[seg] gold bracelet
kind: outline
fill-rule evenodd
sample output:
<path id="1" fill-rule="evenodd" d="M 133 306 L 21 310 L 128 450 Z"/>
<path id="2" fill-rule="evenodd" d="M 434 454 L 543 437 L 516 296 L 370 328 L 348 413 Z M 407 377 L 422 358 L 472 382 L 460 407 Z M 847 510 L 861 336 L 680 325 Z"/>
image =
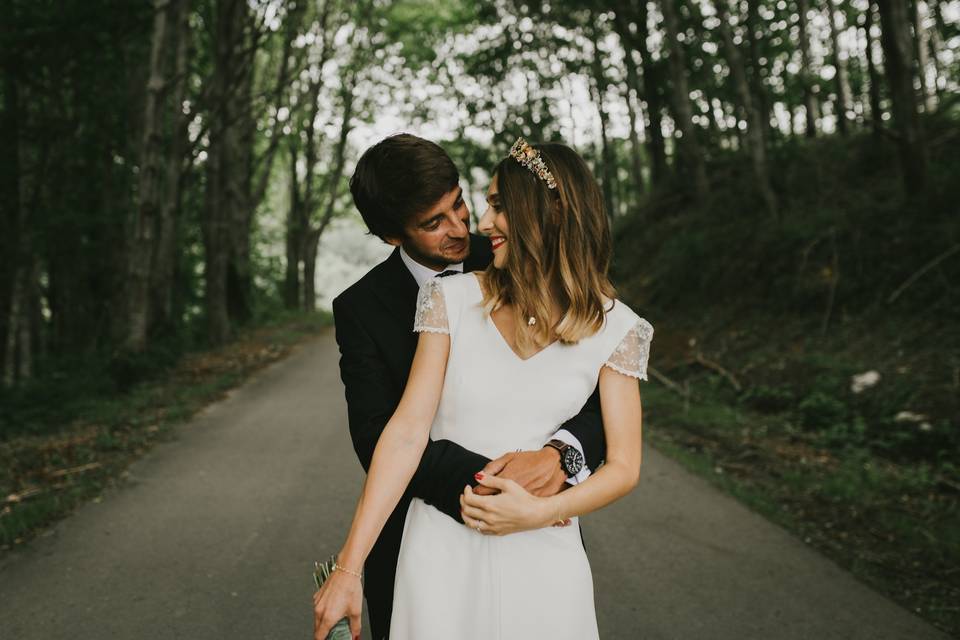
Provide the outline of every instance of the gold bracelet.
<path id="1" fill-rule="evenodd" d="M 562 518 L 561 517 L 561 511 L 560 500 L 558 496 L 557 500 L 558 504 L 558 509 L 557 524 L 559 524 L 563 522 Z"/>
<path id="2" fill-rule="evenodd" d="M 334 561 L 333 566 L 333 570 L 339 570 L 346 573 L 357 577 L 362 579 L 362 572 L 356 572 L 352 570 L 346 568 Z"/>

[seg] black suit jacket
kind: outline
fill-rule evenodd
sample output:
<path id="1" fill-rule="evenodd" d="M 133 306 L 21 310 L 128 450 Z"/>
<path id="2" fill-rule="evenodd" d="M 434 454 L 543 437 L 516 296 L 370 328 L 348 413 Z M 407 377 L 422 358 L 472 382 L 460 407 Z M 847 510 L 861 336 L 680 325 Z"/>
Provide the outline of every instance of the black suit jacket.
<path id="1" fill-rule="evenodd" d="M 333 301 L 336 335 L 341 354 L 340 367 L 348 408 L 349 426 L 354 448 L 364 469 L 368 472 L 376 444 L 387 422 L 399 404 L 412 364 L 418 337 L 413 328 L 418 285 L 396 249 L 386 260 L 375 267 Z M 466 485 L 477 486 L 473 475 L 488 463 L 489 459 L 447 440 L 430 440 L 418 468 L 398 506 L 387 521 L 365 564 L 365 591 L 374 639 L 388 637 L 396 566 L 407 508 L 412 497 L 418 497 L 461 523 L 459 497 Z M 587 465 L 593 470 L 601 464 L 606 449 L 600 413 L 599 392 L 595 391 L 581 413 L 562 426 L 578 438 L 584 450 Z M 489 240 L 471 234 L 471 252 L 464 266 L 466 272 L 485 268 L 492 258 Z"/>

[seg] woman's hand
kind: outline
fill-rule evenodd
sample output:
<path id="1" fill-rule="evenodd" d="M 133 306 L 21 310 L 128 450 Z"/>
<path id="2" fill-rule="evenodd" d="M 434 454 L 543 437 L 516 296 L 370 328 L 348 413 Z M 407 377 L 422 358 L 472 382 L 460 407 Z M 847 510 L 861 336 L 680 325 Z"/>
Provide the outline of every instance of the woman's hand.
<path id="1" fill-rule="evenodd" d="M 344 617 L 348 617 L 352 637 L 359 640 L 361 629 L 362 597 L 362 588 L 360 578 L 341 571 L 334 571 L 320 589 L 314 595 L 314 640 L 325 640 L 332 627 Z"/>
<path id="2" fill-rule="evenodd" d="M 485 496 L 476 494 L 468 484 L 460 498 L 462 515 L 466 525 L 484 534 L 501 535 L 545 527 L 556 522 L 556 513 L 550 503 L 550 499 L 534 496 L 513 480 L 477 473 L 477 480 L 483 486 L 500 491 L 495 495 Z"/>

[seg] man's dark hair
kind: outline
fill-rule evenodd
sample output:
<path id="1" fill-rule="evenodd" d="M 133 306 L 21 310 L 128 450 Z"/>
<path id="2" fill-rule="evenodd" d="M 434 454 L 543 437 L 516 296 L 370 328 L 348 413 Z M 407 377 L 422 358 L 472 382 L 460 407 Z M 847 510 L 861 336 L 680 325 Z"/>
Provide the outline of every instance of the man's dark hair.
<path id="1" fill-rule="evenodd" d="M 390 136 L 366 150 L 359 160 L 350 181 L 350 187 L 354 202 L 370 232 L 383 240 L 387 237 L 400 238 L 404 237 L 404 227 L 412 216 L 425 210 L 434 204 L 444 195 L 456 187 L 459 181 L 459 172 L 447 153 L 437 144 L 410 134 L 403 133 Z"/>

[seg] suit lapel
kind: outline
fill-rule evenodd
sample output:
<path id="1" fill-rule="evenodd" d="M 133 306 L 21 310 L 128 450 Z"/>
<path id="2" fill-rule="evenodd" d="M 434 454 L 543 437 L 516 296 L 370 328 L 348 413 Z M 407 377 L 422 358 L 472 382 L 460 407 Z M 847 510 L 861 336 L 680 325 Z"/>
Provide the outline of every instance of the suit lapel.
<path id="1" fill-rule="evenodd" d="M 413 321 L 415 313 L 418 288 L 416 281 L 404 263 L 397 247 L 382 265 L 375 290 L 376 295 L 389 310 L 395 321 L 404 323 L 412 331 Z"/>

